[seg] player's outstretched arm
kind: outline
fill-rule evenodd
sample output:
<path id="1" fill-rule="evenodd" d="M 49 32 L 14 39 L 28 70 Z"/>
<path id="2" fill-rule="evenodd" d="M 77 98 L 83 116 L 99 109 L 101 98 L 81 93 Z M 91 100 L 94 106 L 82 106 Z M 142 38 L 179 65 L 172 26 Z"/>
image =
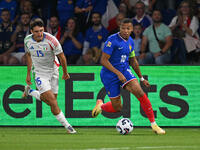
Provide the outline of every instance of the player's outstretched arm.
<path id="1" fill-rule="evenodd" d="M 141 80 L 146 87 L 150 87 L 150 85 L 148 81 L 144 79 L 143 78 L 140 70 L 139 64 L 136 58 L 137 57 L 131 57 L 130 60 L 130 65 L 131 65 L 133 69 L 136 73 L 140 79 L 141 79 L 143 80 Z"/>
<path id="2" fill-rule="evenodd" d="M 69 74 L 67 72 L 67 61 L 63 52 L 57 55 L 60 61 L 62 67 L 63 73 L 62 79 L 66 80 L 70 78 Z"/>
<path id="3" fill-rule="evenodd" d="M 31 73 L 32 62 L 31 58 L 30 53 L 26 52 L 25 56 L 26 58 L 27 68 L 27 72 L 26 83 L 29 85 L 33 84 L 31 82 L 31 77 L 30 73 Z"/>

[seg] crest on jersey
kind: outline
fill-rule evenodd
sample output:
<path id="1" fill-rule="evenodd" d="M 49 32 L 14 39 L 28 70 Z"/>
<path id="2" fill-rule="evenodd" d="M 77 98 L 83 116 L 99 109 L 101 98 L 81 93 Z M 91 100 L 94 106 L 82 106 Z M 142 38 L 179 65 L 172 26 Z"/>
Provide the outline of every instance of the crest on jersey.
<path id="1" fill-rule="evenodd" d="M 99 35 L 97 36 L 98 40 L 101 40 L 103 38 L 101 37 L 103 36 Z"/>
<path id="2" fill-rule="evenodd" d="M 111 47 L 112 44 L 109 40 L 106 46 L 107 47 Z"/>

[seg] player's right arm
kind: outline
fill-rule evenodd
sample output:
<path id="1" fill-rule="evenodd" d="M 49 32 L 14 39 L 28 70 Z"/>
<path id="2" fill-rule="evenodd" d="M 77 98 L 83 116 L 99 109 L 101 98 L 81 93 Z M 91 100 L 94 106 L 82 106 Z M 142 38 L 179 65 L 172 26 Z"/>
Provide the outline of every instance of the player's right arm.
<path id="1" fill-rule="evenodd" d="M 28 44 L 28 40 L 33 36 L 29 35 L 24 39 L 24 45 L 25 55 L 27 66 L 27 70 L 26 83 L 29 85 L 33 84 L 31 82 L 31 72 L 32 62 L 31 55 L 29 51 L 29 49 L 27 45 Z"/>
<path id="2" fill-rule="evenodd" d="M 33 84 L 31 82 L 31 71 L 32 63 L 31 56 L 29 52 L 26 52 L 25 56 L 26 56 L 27 70 L 26 83 L 29 85 Z"/>

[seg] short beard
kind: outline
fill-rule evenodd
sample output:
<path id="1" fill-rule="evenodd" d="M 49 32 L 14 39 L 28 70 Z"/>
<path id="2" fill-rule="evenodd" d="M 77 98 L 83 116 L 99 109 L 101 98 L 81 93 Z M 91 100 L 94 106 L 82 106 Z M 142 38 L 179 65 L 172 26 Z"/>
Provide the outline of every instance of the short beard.
<path id="1" fill-rule="evenodd" d="M 98 22 L 100 23 L 93 23 L 94 26 L 98 26 L 102 23 Z"/>
<path id="2" fill-rule="evenodd" d="M 154 20 L 153 22 L 156 23 L 161 23 L 161 20 L 157 21 Z"/>

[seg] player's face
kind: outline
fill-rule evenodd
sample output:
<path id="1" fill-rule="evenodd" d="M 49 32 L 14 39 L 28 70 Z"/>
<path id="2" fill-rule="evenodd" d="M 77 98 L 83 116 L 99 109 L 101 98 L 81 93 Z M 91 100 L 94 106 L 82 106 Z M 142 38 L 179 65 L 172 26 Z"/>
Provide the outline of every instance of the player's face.
<path id="1" fill-rule="evenodd" d="M 133 30 L 133 26 L 132 23 L 122 23 L 120 26 L 120 36 L 125 39 L 128 39 L 130 35 Z"/>
<path id="2" fill-rule="evenodd" d="M 32 29 L 34 30 L 31 30 L 31 32 L 33 35 L 33 39 L 38 42 L 42 41 L 43 39 L 43 37 L 44 27 L 36 26 Z"/>

